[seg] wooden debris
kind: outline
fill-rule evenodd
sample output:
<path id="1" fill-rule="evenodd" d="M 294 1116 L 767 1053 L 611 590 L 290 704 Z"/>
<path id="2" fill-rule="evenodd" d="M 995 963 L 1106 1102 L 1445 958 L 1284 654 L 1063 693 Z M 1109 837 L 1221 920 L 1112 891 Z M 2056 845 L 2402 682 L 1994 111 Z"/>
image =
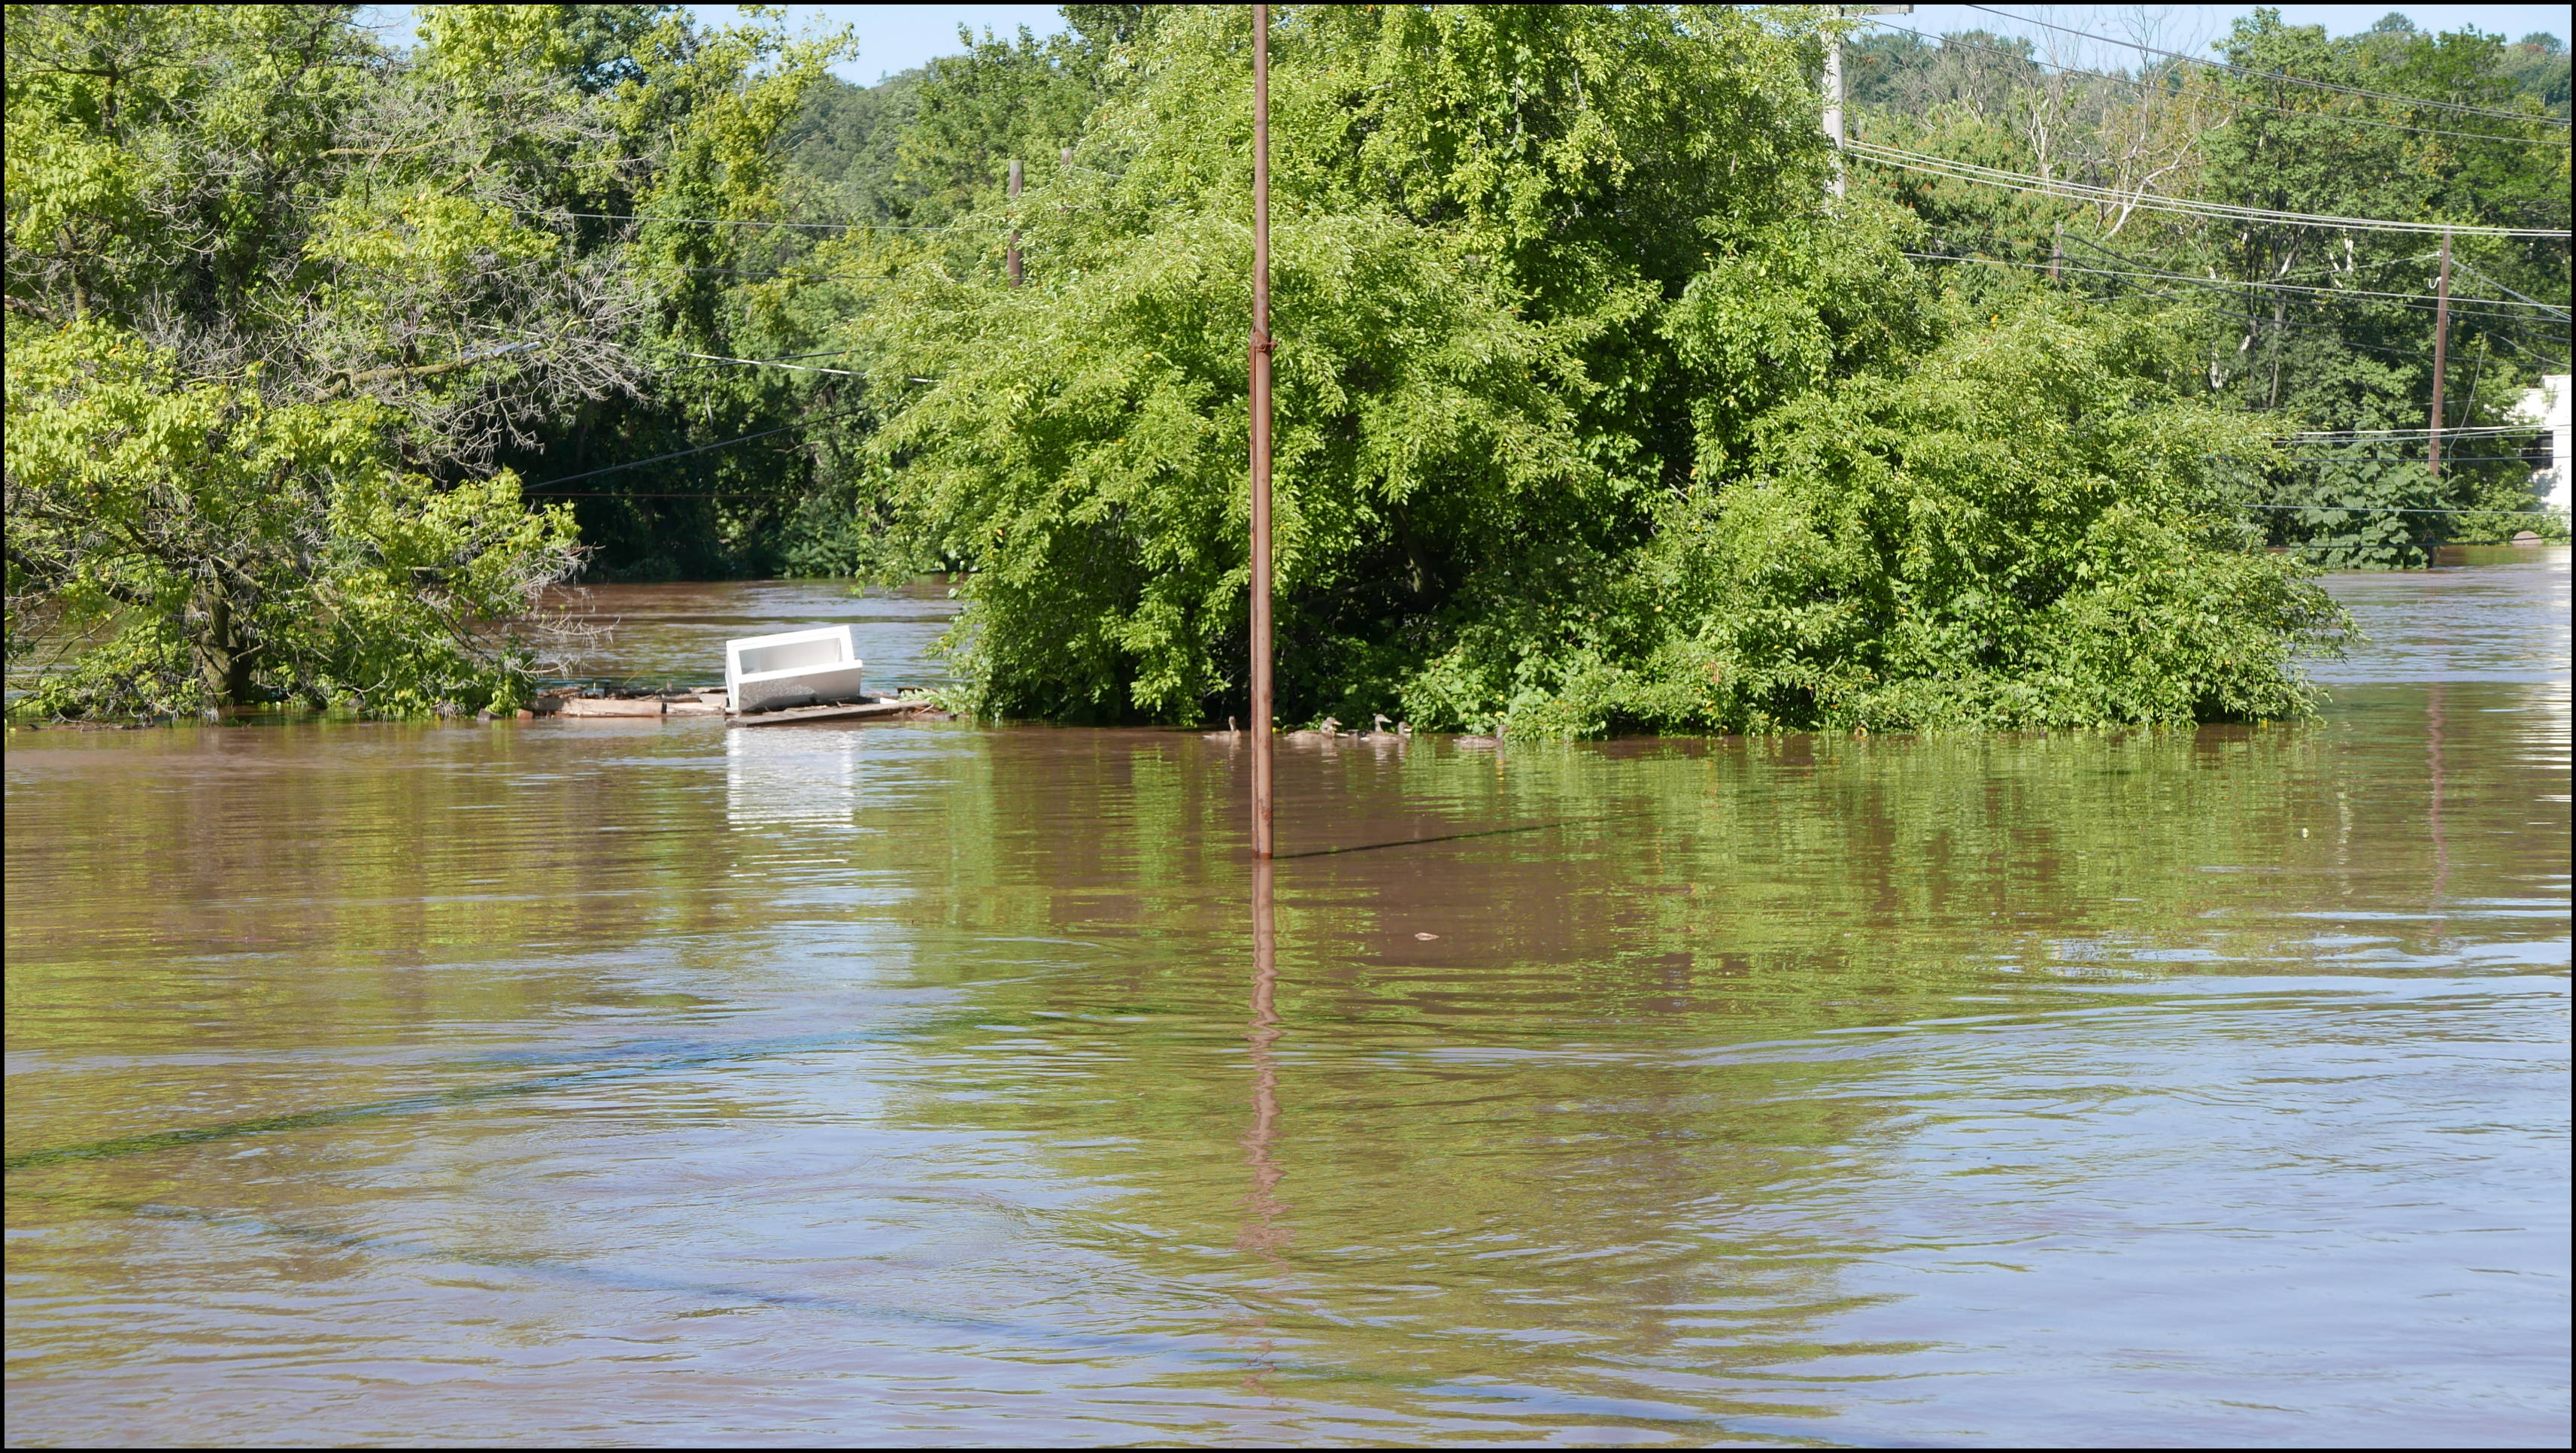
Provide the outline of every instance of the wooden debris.
<path id="1" fill-rule="evenodd" d="M 569 718 L 659 718 L 664 715 L 666 705 L 660 698 L 573 697 L 562 701 L 560 715 Z"/>
<path id="2" fill-rule="evenodd" d="M 828 704 L 738 715 L 731 717 L 731 725 L 747 727 L 834 721 L 857 721 L 875 719 L 896 719 L 937 714 L 930 702 L 911 699 L 879 699 L 846 703 Z"/>

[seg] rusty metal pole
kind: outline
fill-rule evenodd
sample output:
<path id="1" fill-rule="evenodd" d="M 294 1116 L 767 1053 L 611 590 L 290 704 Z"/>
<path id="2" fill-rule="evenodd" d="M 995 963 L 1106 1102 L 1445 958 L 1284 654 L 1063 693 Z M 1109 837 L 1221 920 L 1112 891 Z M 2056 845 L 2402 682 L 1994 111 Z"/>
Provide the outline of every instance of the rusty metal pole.
<path id="1" fill-rule="evenodd" d="M 1250 347 L 1250 647 L 1253 847 L 1257 858 L 1267 859 L 1273 854 L 1272 696 L 1273 692 L 1271 572 L 1272 396 L 1270 305 L 1267 4 L 1254 4 L 1253 313 Z"/>
<path id="2" fill-rule="evenodd" d="M 2442 235 L 2440 271 L 2437 292 L 2437 309 L 2430 425 L 2428 433 L 2428 469 L 2437 480 L 2441 470 L 2441 433 L 2444 426 L 2448 307 L 2451 266 L 2451 234 L 2446 229 Z"/>
<path id="3" fill-rule="evenodd" d="M 1019 241 L 1019 233 L 1015 227 L 1009 234 L 1006 258 L 1009 286 L 1019 288 L 1023 281 L 1023 264 Z M 1021 195 L 1024 183 L 1024 162 L 1015 158 L 1008 163 L 1007 195 L 1015 199 Z"/>

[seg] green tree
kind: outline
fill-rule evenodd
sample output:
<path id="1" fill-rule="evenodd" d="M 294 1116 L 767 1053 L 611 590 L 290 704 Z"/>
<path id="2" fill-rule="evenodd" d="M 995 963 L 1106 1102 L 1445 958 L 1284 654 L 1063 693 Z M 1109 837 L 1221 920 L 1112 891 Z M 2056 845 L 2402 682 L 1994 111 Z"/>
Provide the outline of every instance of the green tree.
<path id="1" fill-rule="evenodd" d="M 2502 40 L 2470 29 L 2432 35 L 2394 14 L 2361 35 L 2332 39 L 2319 27 L 2290 27 L 2265 9 L 2237 22 L 2222 50 L 2241 73 L 2225 82 L 2225 96 L 2248 105 L 2210 142 L 2206 194 L 2221 201 L 2286 211 L 2528 228 L 2569 227 L 2567 131 L 2537 121 L 2543 108 L 2514 83 Z M 2279 412 L 2296 427 L 2315 430 L 2422 430 L 2430 418 L 2439 245 L 2424 234 L 2358 234 L 2263 222 L 2210 232 L 2205 245 L 2220 275 L 2253 283 L 2302 283 L 2313 292 L 2248 286 L 2216 317 L 2222 382 L 2246 407 Z M 2412 448 L 2341 449 L 2273 471 L 2274 497 L 2298 502 L 2410 509 L 2402 532 L 2346 515 L 2276 511 L 2275 538 L 2326 544 L 2341 563 L 2420 563 L 2420 542 L 2444 538 L 2500 538 L 2527 520 L 2439 511 L 2533 509 L 2519 461 L 2467 449 L 2435 478 Z M 2445 427 L 2496 425 L 2539 373 L 2565 369 L 2568 248 L 2565 238 L 2455 237 Z M 2435 104 L 2320 92 L 2266 78 L 2281 73 Z M 2455 104 L 2531 114 L 2532 124 L 2441 108 Z M 2555 319 L 2514 296 L 2558 304 Z"/>
<path id="2" fill-rule="evenodd" d="M 6 456 L 12 637 L 32 604 L 57 639 L 96 644 L 40 683 L 21 707 L 35 714 L 152 714 L 286 697 L 395 713 L 509 708 L 526 702 L 531 653 L 499 627 L 532 611 L 541 588 L 566 573 L 575 555 L 571 522 L 563 511 L 527 511 L 509 473 L 447 487 L 396 466 L 384 445 L 392 409 L 365 397 L 279 404 L 248 378 L 214 382 L 183 377 L 172 354 L 97 321 L 13 335 L 8 351 Z"/>
<path id="3" fill-rule="evenodd" d="M 9 631 L 13 661 L 41 633 L 74 656 L 27 704 L 33 710 L 167 711 L 297 696 L 350 698 L 381 710 L 506 704 L 525 693 L 527 654 L 488 635 L 573 561 L 564 519 L 522 510 L 512 479 L 487 476 L 494 451 L 552 401 L 626 389 L 633 372 L 606 340 L 622 319 L 599 269 L 568 264 L 562 228 L 547 226 L 511 154 L 577 136 L 581 112 L 539 89 L 484 108 L 459 106 L 380 52 L 343 6 L 185 7 L 13 7 L 7 32 Z"/>
<path id="4" fill-rule="evenodd" d="M 1289 10 L 1274 39 L 1281 707 L 1289 718 L 1406 714 L 1425 726 L 1567 731 L 2083 724 L 2297 714 L 2306 701 L 2287 658 L 2335 624 L 2324 598 L 2209 512 L 2222 490 L 2211 455 L 2262 442 L 2189 399 L 2166 329 L 2023 301 L 2008 324 L 1939 300 L 1905 257 L 1907 218 L 1865 202 L 1829 207 L 1809 75 L 1816 37 L 1804 25 L 1719 7 L 1469 7 Z M 1195 721 L 1242 710 L 1248 18 L 1218 11 L 1170 13 L 1136 45 L 1135 77 L 1094 111 L 1070 166 L 1009 208 L 990 194 L 962 220 L 1021 227 L 1032 285 L 1000 286 L 990 252 L 876 260 L 904 299 L 861 320 L 888 422 L 873 446 L 894 477 L 914 551 L 971 573 L 957 647 L 989 711 Z"/>
<path id="5" fill-rule="evenodd" d="M 39 633 L 73 653 L 33 709 L 170 710 L 297 696 L 405 710 L 524 697 L 531 655 L 492 633 L 576 564 L 570 510 L 521 506 L 517 476 L 562 477 L 797 420 L 820 392 L 797 376 L 712 362 L 794 346 L 811 331 L 791 287 L 745 274 L 793 259 L 804 245 L 773 225 L 784 205 L 778 135 L 842 40 L 790 41 L 772 25 L 704 31 L 671 6 L 452 6 L 425 12 L 415 54 L 385 54 L 345 6 L 13 7 L 8 24 L 9 588 L 12 655 Z M 807 493 L 803 454 L 734 450 L 688 472 L 747 482 L 750 499 L 661 508 L 672 481 L 617 470 L 613 489 L 575 491 L 592 524 L 649 565 L 656 541 L 697 541 L 678 563 L 738 568 L 761 531 Z"/>
<path id="6" fill-rule="evenodd" d="M 2291 212 L 2542 229 L 2567 226 L 2567 131 L 2544 118 L 2546 48 L 2511 47 L 2473 30 L 2434 35 L 2392 15 L 2361 35 L 2337 38 L 2258 9 L 2220 43 L 2229 71 L 2158 58 L 2133 73 L 2074 70 L 1983 32 L 1878 38 L 1858 46 L 1863 135 L 1904 149 L 2109 189 Z M 2269 462 L 2246 517 L 2270 539 L 2337 566 L 2422 564 L 2440 539 L 2500 539 L 2522 527 L 2548 528 L 2508 447 L 2456 449 L 2438 476 L 2425 466 L 2422 432 L 2430 417 L 2438 244 L 2431 236 L 2258 220 L 2226 224 L 1893 170 L 1866 174 L 1927 220 L 1926 252 L 1978 260 L 1950 271 L 1957 292 L 2001 306 L 2051 272 L 2047 286 L 2148 310 L 2192 306 L 2210 395 L 2271 417 L 2294 445 Z M 2563 238 L 2456 238 L 2446 426 L 2495 425 L 2539 373 L 2564 370 L 2567 255 Z M 2409 436 L 2372 443 L 2355 436 L 2395 430 Z"/>
<path id="7" fill-rule="evenodd" d="M 566 100 L 583 120 L 578 142 L 530 159 L 530 175 L 550 188 L 546 208 L 567 227 L 569 252 L 607 270 L 622 310 L 612 338 L 638 383 L 624 392 L 555 401 L 499 456 L 536 481 L 559 479 L 605 576 L 714 578 L 775 572 L 799 509 L 816 488 L 810 446 L 828 446 L 851 405 L 831 375 L 763 368 L 722 360 L 768 360 L 812 351 L 818 325 L 843 302 L 833 288 L 811 286 L 810 231 L 794 213 L 801 194 L 783 140 L 831 62 L 849 50 L 846 34 L 795 41 L 772 21 L 708 30 L 671 6 L 444 7 L 425 14 L 418 68 L 457 89 L 537 87 Z M 623 467 L 678 454 L 658 466 Z"/>

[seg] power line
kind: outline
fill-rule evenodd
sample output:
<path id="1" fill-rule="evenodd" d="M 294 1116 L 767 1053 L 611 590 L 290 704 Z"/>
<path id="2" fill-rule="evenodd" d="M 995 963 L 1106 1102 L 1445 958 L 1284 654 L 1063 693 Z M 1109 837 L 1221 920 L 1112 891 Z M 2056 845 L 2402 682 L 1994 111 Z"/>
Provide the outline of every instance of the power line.
<path id="1" fill-rule="evenodd" d="M 2347 348 L 2401 358 L 2429 359 L 2433 355 L 2425 351 L 2364 342 L 2349 336 L 2347 330 L 2335 323 L 2291 318 L 2274 319 L 2257 314 L 2215 306 L 2203 299 L 2150 289 L 2139 289 L 2138 296 L 2162 299 L 2196 307 L 2208 316 L 2234 319 L 2273 330 L 2272 346 L 2281 346 L 2283 334 L 2291 331 L 2332 333 Z M 2254 335 L 2254 328 L 2245 331 L 2249 344 Z"/>
<path id="2" fill-rule="evenodd" d="M 2280 72 L 2267 72 L 2164 50 L 2131 41 L 2125 41 L 2017 15 L 1986 5 L 1970 4 L 1965 7 L 2106 44 L 2118 45 L 2191 65 L 2218 70 L 2249 79 L 2268 80 L 2412 106 L 2526 122 L 2540 122 L 2565 128 L 2570 122 L 2541 113 L 2519 112 L 2422 98 L 2294 76 Z"/>
<path id="3" fill-rule="evenodd" d="M 2233 287 L 2253 287 L 2306 292 L 2337 297 L 2366 297 L 2401 301 L 2439 302 L 2437 294 L 2403 293 L 2335 287 L 2308 287 L 2303 285 L 2213 278 L 2203 279 L 2188 275 L 2159 272 L 2152 274 L 2178 281 Z M 2518 303 L 2500 299 L 2469 298 L 2465 301 L 2501 308 L 2530 307 L 2567 317 L 2565 311 L 2515 292 Z M 2069 234 L 2069 239 L 2088 249 L 2139 268 L 2150 266 L 2078 234 Z M 2508 293 L 2512 289 L 2480 272 L 2480 277 Z M 2463 299 L 2453 294 L 2450 301 L 2456 314 Z M 2509 313 L 2485 316 L 2510 317 Z"/>
<path id="4" fill-rule="evenodd" d="M 2563 319 L 2570 319 L 2572 315 L 2568 309 L 2543 302 L 2523 294 L 2462 260 L 2454 258 L 2454 265 L 2531 306 L 2551 312 Z"/>
<path id="5" fill-rule="evenodd" d="M 622 463 L 526 486 L 530 490 L 540 490 L 605 474 L 668 461 L 770 436 L 813 425 L 850 417 L 864 411 L 853 409 L 804 420 L 749 434 L 651 457 Z"/>
<path id="6" fill-rule="evenodd" d="M 546 494 L 543 499 L 601 498 L 606 499 L 696 499 L 719 500 L 742 499 L 766 499 L 789 503 L 801 503 L 802 499 L 790 498 L 775 491 L 729 491 L 707 492 L 633 491 L 600 490 L 596 491 L 565 491 Z"/>
<path id="7" fill-rule="evenodd" d="M 2288 212 L 2110 189 L 2004 170 L 1855 140 L 1844 143 L 1850 151 L 1885 165 L 1936 176 L 2109 205 L 2179 213 L 2229 221 L 2259 221 L 2350 230 L 2479 236 L 2568 238 L 2569 229 L 2535 229 L 2404 221 Z"/>
<path id="8" fill-rule="evenodd" d="M 2328 430 L 2304 431 L 2281 436 L 2293 439 L 2350 440 L 2398 438 L 2419 438 L 2437 432 L 2446 437 L 2534 432 L 2545 429 L 2545 424 L 2446 427 L 2436 430 L 2427 427 L 2378 430 Z"/>
<path id="9" fill-rule="evenodd" d="M 697 354 L 686 355 L 726 363 L 742 363 L 793 368 L 799 366 L 790 360 L 818 357 L 832 357 L 843 356 L 862 351 L 858 349 L 835 349 L 783 356 L 772 360 L 749 360 Z M 857 371 L 834 369 L 819 369 L 815 371 L 862 377 L 867 376 Z M 672 372 L 694 365 L 671 365 Z"/>
<path id="10" fill-rule="evenodd" d="M 517 209 L 523 215 L 599 220 L 687 223 L 722 226 L 788 228 L 848 231 L 967 232 L 1002 232 L 1007 228 L 953 225 L 866 224 L 839 222 L 810 222 L 680 217 L 643 214 L 609 214 L 550 209 Z"/>
<path id="11" fill-rule="evenodd" d="M 771 367 L 848 377 L 865 378 L 865 374 L 858 371 L 823 367 L 779 360 L 756 360 L 699 353 L 679 349 L 682 356 L 726 364 Z"/>
<path id="12" fill-rule="evenodd" d="M 868 377 L 863 372 L 843 369 L 827 368 L 789 361 L 795 359 L 830 356 L 840 356 L 859 351 L 855 349 L 838 349 L 786 356 L 782 359 L 758 360 L 729 356 L 708 354 L 687 350 L 672 350 L 681 356 L 723 364 L 770 367 L 858 378 Z M 603 343 L 608 347 L 639 356 L 647 355 L 650 350 L 613 343 Z M 673 364 L 674 369 L 688 366 Z"/>
<path id="13" fill-rule="evenodd" d="M 2432 302 L 2431 295 L 2398 294 L 2360 290 L 2304 287 L 2300 285 L 2201 278 L 2162 272 L 2092 268 L 2071 264 L 2028 262 L 1966 254 L 1934 254 L 1903 252 L 1904 256 L 1918 260 L 1974 263 L 2056 273 L 2060 271 L 2097 276 L 2179 282 L 2213 290 L 2226 291 L 2241 288 L 2259 288 L 2314 294 L 2332 298 L 2396 300 L 2396 306 L 2410 306 L 2402 300 L 2419 297 Z M 2515 314 L 2493 314 L 2458 307 L 2459 299 L 2452 300 L 2454 317 L 2488 317 L 2512 321 L 2525 321 Z M 2474 302 L 2492 302 L 2497 300 L 2470 299 Z M 2409 311 L 2427 311 L 2411 307 Z"/>
<path id="14" fill-rule="evenodd" d="M 2440 548 L 2476 544 L 2481 542 L 2457 541 L 2437 537 L 2405 540 L 2377 540 L 2354 537 L 2337 540 L 2298 542 L 2250 547 L 2269 553 L 2287 553 L 2295 551 L 2334 551 L 2401 550 L 2410 549 L 2428 551 Z"/>
<path id="15" fill-rule="evenodd" d="M 2221 504 L 2220 508 L 2277 511 L 2368 513 L 2392 513 L 2442 515 L 2489 515 L 2547 517 L 2548 511 L 2536 507 L 2528 510 L 2432 508 L 2330 504 L 2278 504 L 2244 503 L 2240 504 Z"/>
<path id="16" fill-rule="evenodd" d="M 2432 356 L 2423 350 L 2391 347 L 2350 338 L 2339 324 L 2292 318 L 2274 319 L 2233 309 L 2213 307 L 2203 300 L 2153 289 L 2140 289 L 2136 295 L 2195 306 L 2212 316 L 2231 318 L 2273 329 L 2333 332 L 2343 337 L 2344 347 L 2394 357 L 2424 359 Z M 1974 262 L 1986 265 L 2053 271 L 2061 267 L 2067 271 L 2105 276 L 2158 279 L 2184 283 L 2209 291 L 2227 292 L 2239 287 L 2263 287 L 2284 285 L 2200 279 L 2184 275 L 2147 272 L 2130 273 L 2065 264 L 2032 263 L 1970 255 L 1902 252 L 1905 257 L 1920 260 L 1950 262 Z M 2557 362 L 2555 358 L 2524 349 L 2505 332 L 2493 330 L 2483 333 L 2543 362 Z M 2510 315 L 2454 309 L 2465 316 L 2482 317 L 2504 323 L 2521 324 L 2529 321 Z M 2354 295 L 2345 290 L 2304 290 L 2334 295 Z M 2097 249 L 2123 261 L 2130 260 L 2106 249 Z"/>
<path id="17" fill-rule="evenodd" d="M 2220 97 L 2218 103 L 2234 108 L 2251 108 L 2292 116 L 2426 135 L 2562 147 L 2570 145 L 2566 140 L 2444 130 L 2321 111 L 2309 111 L 2232 97 Z M 1875 19 L 1872 24 L 1940 43 L 1944 47 L 1980 50 L 2061 73 L 2085 76 L 2132 88 L 2145 95 L 2160 89 L 2144 80 L 2043 61 L 2005 48 L 1961 40 L 1954 35 L 1932 36 L 1925 32 Z"/>

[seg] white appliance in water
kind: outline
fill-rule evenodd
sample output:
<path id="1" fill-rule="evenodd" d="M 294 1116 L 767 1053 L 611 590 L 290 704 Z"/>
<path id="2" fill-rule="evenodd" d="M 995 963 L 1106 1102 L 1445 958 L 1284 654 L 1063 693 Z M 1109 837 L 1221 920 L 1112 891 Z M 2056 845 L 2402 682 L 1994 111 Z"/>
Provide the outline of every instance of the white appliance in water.
<path id="1" fill-rule="evenodd" d="M 841 625 L 729 640 L 726 649 L 726 684 L 729 708 L 738 714 L 861 699 L 862 661 L 857 657 L 851 627 Z"/>
<path id="2" fill-rule="evenodd" d="M 2543 434 L 2528 451 L 2534 462 L 2532 486 L 2545 509 L 2566 510 L 2570 505 L 2571 445 L 2570 432 L 2571 378 L 2568 374 L 2543 376 L 2540 387 L 2530 390 L 2512 414 L 2519 420 L 2542 426 Z"/>

